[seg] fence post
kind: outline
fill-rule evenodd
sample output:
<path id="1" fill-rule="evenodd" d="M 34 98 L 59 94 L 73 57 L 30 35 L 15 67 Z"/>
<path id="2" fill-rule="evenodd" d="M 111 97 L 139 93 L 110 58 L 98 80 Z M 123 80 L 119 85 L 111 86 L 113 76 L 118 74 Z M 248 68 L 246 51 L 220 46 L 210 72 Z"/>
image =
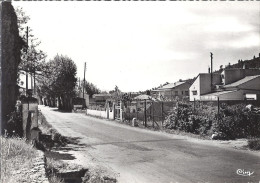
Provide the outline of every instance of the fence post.
<path id="1" fill-rule="evenodd" d="M 154 102 L 152 102 L 153 111 L 152 115 L 153 113 L 152 119 L 153 117 L 153 129 L 154 127 Z"/>
<path id="2" fill-rule="evenodd" d="M 131 122 L 131 118 L 130 116 L 131 112 L 130 109 L 130 101 L 128 101 L 128 105 L 129 113 L 128 118 L 129 116 L 129 122 Z"/>
<path id="3" fill-rule="evenodd" d="M 151 122 L 152 115 L 152 111 L 151 104 L 152 106 L 152 101 L 149 101 L 150 106 L 149 104 L 150 111 L 149 114 L 149 119 Z"/>
<path id="4" fill-rule="evenodd" d="M 136 99 L 136 118 L 138 121 L 138 104 Z"/>
<path id="5" fill-rule="evenodd" d="M 146 103 L 146 99 L 143 101 L 145 101 L 144 106 L 144 110 L 145 108 L 144 113 L 144 117 L 145 127 L 147 127 L 147 119 L 146 112 L 147 108 Z"/>
<path id="6" fill-rule="evenodd" d="M 195 110 L 195 105 L 196 99 L 194 97 L 194 112 Z"/>
<path id="7" fill-rule="evenodd" d="M 113 107 L 113 118 L 115 121 L 116 115 L 115 117 L 116 113 L 116 102 L 114 102 Z"/>
<path id="8" fill-rule="evenodd" d="M 218 122 L 219 120 L 219 116 L 220 110 L 219 97 L 217 99 L 218 111 Z"/>
<path id="9" fill-rule="evenodd" d="M 163 108 L 163 101 L 161 106 L 162 116 L 162 125 L 163 127 L 164 116 L 163 111 L 164 113 Z"/>

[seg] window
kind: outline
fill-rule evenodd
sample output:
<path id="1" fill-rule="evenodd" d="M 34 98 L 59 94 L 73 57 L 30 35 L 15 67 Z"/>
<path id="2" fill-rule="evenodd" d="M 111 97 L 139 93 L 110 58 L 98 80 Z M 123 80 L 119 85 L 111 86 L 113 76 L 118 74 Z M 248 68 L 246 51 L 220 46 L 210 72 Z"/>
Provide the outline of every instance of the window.
<path id="1" fill-rule="evenodd" d="M 185 95 L 188 96 L 189 95 L 189 91 L 185 91 Z"/>
<path id="2" fill-rule="evenodd" d="M 175 91 L 175 95 L 178 95 L 178 91 Z"/>
<path id="3" fill-rule="evenodd" d="M 193 95 L 197 95 L 197 90 L 193 90 L 195 91 L 192 91 Z"/>
<path id="4" fill-rule="evenodd" d="M 182 92 L 182 96 L 184 94 L 183 90 Z"/>

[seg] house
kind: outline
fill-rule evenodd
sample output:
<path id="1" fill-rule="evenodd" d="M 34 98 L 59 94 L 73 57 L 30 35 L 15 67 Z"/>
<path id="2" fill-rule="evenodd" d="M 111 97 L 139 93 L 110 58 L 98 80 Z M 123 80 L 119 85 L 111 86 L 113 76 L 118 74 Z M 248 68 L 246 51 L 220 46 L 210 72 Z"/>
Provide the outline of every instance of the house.
<path id="1" fill-rule="evenodd" d="M 248 97 L 257 99 L 256 98 L 260 93 L 260 69 L 243 69 L 239 68 L 237 69 L 226 69 L 221 73 L 203 73 L 199 74 L 194 82 L 191 86 L 189 90 L 190 94 L 190 101 L 198 100 L 203 101 L 214 101 L 218 100 L 225 101 L 235 101 L 244 100 Z"/>
<path id="2" fill-rule="evenodd" d="M 177 81 L 179 82 L 171 83 L 170 83 L 155 90 L 153 90 L 151 91 L 151 95 L 155 98 L 167 100 L 173 100 L 177 98 L 182 98 L 187 97 L 185 98 L 189 97 L 189 89 L 191 85 L 189 82 L 185 81 Z"/>
<path id="3" fill-rule="evenodd" d="M 196 78 L 192 85 L 190 86 L 189 91 L 190 101 L 199 100 L 201 96 L 207 94 L 212 93 L 212 86 L 221 85 L 222 81 L 221 76 L 221 74 L 217 73 L 213 73 L 212 76 L 212 83 L 211 80 L 211 73 L 200 73 Z"/>

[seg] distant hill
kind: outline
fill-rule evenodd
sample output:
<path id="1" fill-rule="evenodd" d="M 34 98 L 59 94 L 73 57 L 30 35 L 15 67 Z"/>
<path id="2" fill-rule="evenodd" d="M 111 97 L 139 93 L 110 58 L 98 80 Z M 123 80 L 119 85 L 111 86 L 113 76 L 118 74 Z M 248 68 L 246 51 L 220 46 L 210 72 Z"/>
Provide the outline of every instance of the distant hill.
<path id="1" fill-rule="evenodd" d="M 260 52 L 258 57 L 254 56 L 253 59 L 249 60 L 244 60 L 244 62 L 241 58 L 241 60 L 238 60 L 238 62 L 234 64 L 231 65 L 230 63 L 224 67 L 227 68 L 244 68 L 242 67 L 249 68 L 259 68 L 260 70 Z M 214 73 L 218 73 L 222 72 L 224 68 L 222 67 L 224 66 L 220 66 L 220 69 L 216 71 L 214 71 Z"/>
<path id="2" fill-rule="evenodd" d="M 243 68 L 244 64 L 246 68 L 260 68 L 260 54 L 259 57 L 255 57 L 254 55 L 254 58 L 250 60 L 244 60 L 246 61 L 240 60 L 238 60 L 238 63 L 232 65 L 231 68 Z"/>

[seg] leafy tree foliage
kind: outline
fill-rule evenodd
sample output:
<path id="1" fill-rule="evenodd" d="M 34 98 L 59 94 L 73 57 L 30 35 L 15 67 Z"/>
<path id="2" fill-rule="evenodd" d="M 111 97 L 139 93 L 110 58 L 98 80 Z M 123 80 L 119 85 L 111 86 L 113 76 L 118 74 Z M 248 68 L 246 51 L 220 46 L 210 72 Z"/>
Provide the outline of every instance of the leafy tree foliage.
<path id="1" fill-rule="evenodd" d="M 46 55 L 43 51 L 38 48 L 41 43 L 33 34 L 31 29 L 29 28 L 27 33 L 27 24 L 30 19 L 30 17 L 25 13 L 21 7 L 17 7 L 15 11 L 16 11 L 19 33 L 24 43 L 21 52 L 21 62 L 18 67 L 19 72 L 17 73 L 19 74 L 23 74 L 26 72 L 30 73 L 33 77 L 33 75 L 37 77 L 40 75 L 43 70 Z M 28 43 L 27 40 L 27 35 L 28 33 Z"/>
<path id="2" fill-rule="evenodd" d="M 56 55 L 53 60 L 51 60 L 45 64 L 42 76 L 39 77 L 38 82 L 38 94 L 42 96 L 47 98 L 50 106 L 54 106 L 56 101 L 55 100 L 57 97 L 59 105 L 59 109 L 65 110 L 69 110 L 71 108 L 70 99 L 75 96 L 75 88 L 77 80 L 76 75 L 77 69 L 76 65 L 72 59 L 66 56 L 60 55 Z"/>
<path id="3" fill-rule="evenodd" d="M 84 92 L 86 92 L 91 98 L 94 94 L 98 94 L 102 92 L 101 91 L 98 87 L 97 89 L 97 86 L 90 82 L 86 81 L 85 82 Z M 81 86 L 84 86 L 84 81 L 82 81 L 81 84 Z M 81 88 L 80 89 L 81 91 Z"/>

